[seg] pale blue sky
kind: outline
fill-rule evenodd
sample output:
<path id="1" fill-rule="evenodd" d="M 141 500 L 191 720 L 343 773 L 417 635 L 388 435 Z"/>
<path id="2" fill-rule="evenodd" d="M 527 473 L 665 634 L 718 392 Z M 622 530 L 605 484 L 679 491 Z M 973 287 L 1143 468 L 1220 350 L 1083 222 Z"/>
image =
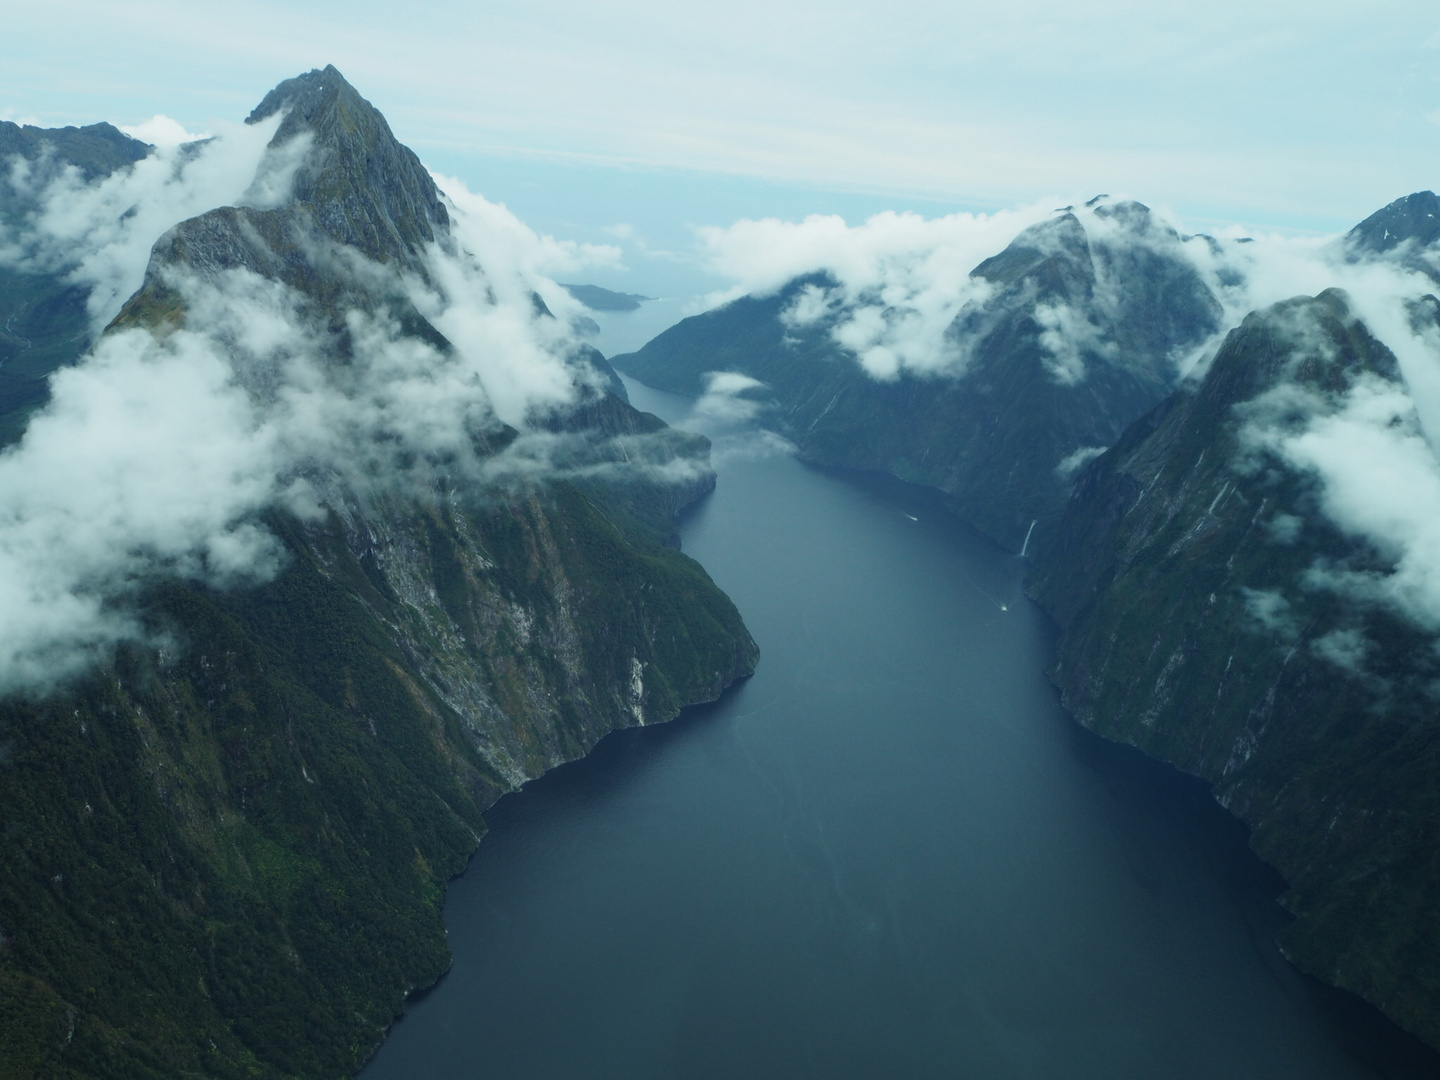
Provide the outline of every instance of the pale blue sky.
<path id="1" fill-rule="evenodd" d="M 855 221 L 888 206 L 935 214 L 1110 192 L 1131 194 L 1205 228 L 1219 222 L 1320 231 L 1340 230 L 1399 195 L 1440 185 L 1440 7 L 1432 3 L 1171 3 L 911 3 L 900 8 L 867 0 L 733 0 L 727 3 L 532 0 L 522 4 L 318 0 L 305 4 L 55 1 L 11 8 L 0 45 L 0 117 L 48 123 L 135 122 L 163 112 L 194 128 L 243 116 L 275 81 L 333 61 L 432 167 L 460 177 L 546 233 L 624 246 L 628 268 L 587 275 L 613 287 L 671 295 L 714 287 L 698 262 L 690 226 L 728 223 L 739 217 L 835 212 Z M 605 229 L 631 225 L 629 238 Z"/>

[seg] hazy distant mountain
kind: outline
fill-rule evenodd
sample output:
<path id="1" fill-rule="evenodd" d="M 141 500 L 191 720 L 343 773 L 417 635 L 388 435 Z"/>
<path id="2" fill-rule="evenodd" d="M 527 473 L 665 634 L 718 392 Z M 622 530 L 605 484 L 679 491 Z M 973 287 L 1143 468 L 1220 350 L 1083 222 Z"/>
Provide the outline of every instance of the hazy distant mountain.
<path id="1" fill-rule="evenodd" d="M 90 410 L 131 435 L 116 447 L 153 465 L 155 479 L 113 471 L 108 453 L 69 476 L 94 478 L 105 513 L 68 524 L 45 519 L 91 505 L 67 490 L 18 493 L 0 535 L 0 573 L 36 558 L 26 536 L 54 535 L 43 577 L 79 565 L 58 603 L 75 623 L 45 622 L 49 645 L 21 639 L 0 649 L 0 799 L 0 1070 L 16 1075 L 270 1077 L 351 1075 L 413 989 L 433 982 L 449 964 L 441 916 L 444 885 L 473 851 L 492 800 L 622 726 L 665 720 L 752 670 L 757 652 L 734 608 L 699 566 L 673 548 L 672 514 L 713 485 L 704 439 L 674 432 L 614 395 L 597 353 L 569 341 L 531 288 L 465 247 L 455 210 L 381 117 L 332 67 L 282 82 L 250 117 L 251 125 L 278 124 L 246 199 L 178 223 L 155 243 L 143 284 L 18 447 L 16 461 L 48 470 L 47 446 L 83 455 L 105 424 L 64 425 Z M 166 487 L 161 479 L 192 457 L 219 465 L 195 491 Z M 226 498 L 238 508 L 188 546 L 176 540 Z M 84 297 L 54 317 L 77 346 L 85 338 Z M 8 277 L 0 285 L 7 310 L 38 311 Z M 207 418 L 184 443 L 167 442 L 193 409 Z M 45 658 L 67 658 L 69 677 L 45 684 Z M 497 325 L 524 355 L 492 349 Z M 28 582 L 3 581 L 6 597 L 27 596 Z"/>
<path id="2" fill-rule="evenodd" d="M 1179 379 L 1178 357 L 1202 344 L 1221 328 L 1221 304 L 1182 250 L 1180 237 L 1140 203 L 1097 204 L 1078 211 L 1067 209 L 1021 233 L 1005 250 L 975 267 L 972 277 L 988 286 L 985 299 L 964 305 L 943 337 L 954 362 L 927 373 L 904 369 L 891 378 L 876 378 L 833 333 L 852 308 L 827 301 L 837 282 L 823 274 L 796 279 L 772 295 L 747 297 L 674 326 L 634 353 L 611 358 L 616 367 L 655 387 L 690 394 L 701 392 L 707 372 L 736 371 L 766 383 L 774 408 L 770 421 L 798 446 L 802 458 L 822 464 L 881 471 L 944 491 L 961 518 L 1017 551 L 1034 519 L 1059 511 L 1068 490 L 1068 466 L 1112 442 L 1127 424 L 1163 398 Z M 796 318 L 807 307 L 824 312 L 812 321 Z"/>
<path id="3" fill-rule="evenodd" d="M 87 181 L 97 179 L 144 158 L 152 149 L 149 145 L 125 134 L 109 123 L 99 123 L 82 127 L 42 128 L 0 120 L 0 159 L 12 161 L 18 157 L 32 167 L 43 171 L 73 165 Z"/>
<path id="4" fill-rule="evenodd" d="M 616 292 L 591 284 L 572 284 L 560 283 L 570 294 L 591 310 L 623 312 L 637 310 L 641 304 L 654 298 L 642 295 Z"/>

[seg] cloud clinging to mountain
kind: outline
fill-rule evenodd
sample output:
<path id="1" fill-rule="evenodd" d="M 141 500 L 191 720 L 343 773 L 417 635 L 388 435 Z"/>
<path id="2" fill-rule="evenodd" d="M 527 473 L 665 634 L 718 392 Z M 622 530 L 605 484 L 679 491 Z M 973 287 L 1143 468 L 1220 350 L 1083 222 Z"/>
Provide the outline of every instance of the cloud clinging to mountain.
<path id="1" fill-rule="evenodd" d="M 104 335 L 79 364 L 54 375 L 50 403 L 33 418 L 21 441 L 0 455 L 0 692 L 44 691 L 102 657 L 120 640 L 148 638 L 132 603 L 148 581 L 164 574 L 226 587 L 266 581 L 282 567 L 285 552 L 260 521 L 265 510 L 278 507 L 314 520 L 325 499 L 404 490 L 422 498 L 440 476 L 479 486 L 553 474 L 604 475 L 615 467 L 582 436 L 530 428 L 531 421 L 604 386 L 565 321 L 578 304 L 544 274 L 617 259 L 615 248 L 565 245 L 533 233 L 504 209 L 448 180 L 455 243 L 434 243 L 423 253 L 424 277 L 350 257 L 328 263 L 330 273 L 352 273 L 359 286 L 409 300 L 449 341 L 426 340 L 407 333 L 386 306 L 353 305 L 342 311 L 346 356 L 339 362 L 334 325 L 295 290 L 243 268 L 198 272 L 181 262 L 154 268 L 184 306 L 178 327 L 120 330 Z M 128 169 L 89 184 L 72 171 L 14 173 L 35 210 L 6 248 L 10 265 L 58 274 L 89 288 L 93 323 L 103 326 L 144 277 L 151 245 L 183 215 L 228 201 L 278 206 L 307 140 L 267 152 L 274 121 L 226 132 L 209 143 L 163 149 Z M 696 464 L 656 452 L 637 436 L 614 454 L 662 479 L 692 474 Z M 508 423 L 521 431 L 499 454 L 476 453 L 476 440 Z M 561 317 L 547 315 L 536 294 Z"/>
<path id="2" fill-rule="evenodd" d="M 277 116 L 255 125 L 227 125 L 211 140 L 158 146 L 151 156 L 90 183 L 77 170 L 12 159 L 0 174 L 6 200 L 27 209 L 22 220 L 0 230 L 0 264 L 42 273 L 62 273 L 72 282 L 88 289 L 88 306 L 95 329 L 101 329 L 142 282 L 152 245 L 170 226 L 218 206 L 249 205 L 263 208 L 281 204 L 288 194 L 291 176 L 306 148 L 303 141 L 273 150 L 267 149 L 281 118 Z"/>

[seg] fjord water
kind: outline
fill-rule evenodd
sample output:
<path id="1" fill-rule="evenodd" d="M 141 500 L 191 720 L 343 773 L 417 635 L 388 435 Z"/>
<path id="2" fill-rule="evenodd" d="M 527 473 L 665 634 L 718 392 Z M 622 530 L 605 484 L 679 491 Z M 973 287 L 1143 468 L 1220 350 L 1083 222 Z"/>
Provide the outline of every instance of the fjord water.
<path id="1" fill-rule="evenodd" d="M 1241 835 L 1195 783 L 1081 732 L 1063 714 L 1042 674 L 1052 646 L 1045 620 L 1021 595 L 1021 562 L 945 518 L 925 495 L 815 472 L 745 431 L 717 438 L 718 490 L 684 523 L 684 546 L 736 601 L 764 653 L 757 674 L 720 701 L 667 725 L 613 734 L 586 760 L 558 769 L 493 808 L 490 833 L 446 900 L 454 969 L 396 1025 L 363 1079 L 419 1078 L 1029 1078 L 1329 1080 L 1419 1073 L 1400 1061 L 1376 1070 L 1387 1036 L 1351 1055 L 1358 1028 L 1282 960 L 1270 938 L 1279 921 L 1274 880 L 1245 852 Z M 683 423 L 685 402 L 632 385 L 636 404 Z"/>

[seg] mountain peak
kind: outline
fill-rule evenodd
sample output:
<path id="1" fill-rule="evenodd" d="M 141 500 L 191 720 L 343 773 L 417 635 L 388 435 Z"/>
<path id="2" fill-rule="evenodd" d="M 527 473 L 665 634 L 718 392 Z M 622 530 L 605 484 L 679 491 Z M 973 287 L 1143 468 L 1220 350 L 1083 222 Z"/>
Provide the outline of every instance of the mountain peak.
<path id="1" fill-rule="evenodd" d="M 307 133 L 313 141 L 307 160 L 296 173 L 292 195 L 295 202 L 309 206 L 322 230 L 336 240 L 355 247 L 379 262 L 407 256 L 448 230 L 449 218 L 437 188 L 415 154 L 397 140 L 382 114 L 356 91 L 336 67 L 329 65 L 283 81 L 270 91 L 245 121 L 251 125 L 279 113 L 284 115 L 271 144 L 278 146 Z"/>
<path id="2" fill-rule="evenodd" d="M 1013 286 L 1028 278 L 1039 275 L 1047 292 L 1081 295 L 1087 294 L 1094 280 L 1089 241 L 1083 226 L 1073 212 L 1065 209 L 1049 219 L 1027 227 L 1002 252 L 983 261 L 972 271 L 972 275 L 1003 287 Z"/>
<path id="3" fill-rule="evenodd" d="M 1421 248 L 1440 241 L 1440 196 L 1429 190 L 1411 194 L 1395 201 L 1368 217 L 1350 230 L 1346 237 L 1352 250 L 1374 254 L 1386 253 L 1407 242 L 1413 242 Z"/>
<path id="4" fill-rule="evenodd" d="M 255 124 L 283 110 L 288 110 L 286 121 L 291 130 L 277 132 L 277 139 L 283 140 L 298 131 L 312 129 L 323 113 L 342 105 L 354 111 L 374 111 L 333 64 L 282 81 L 272 89 L 246 119 L 246 124 Z"/>

